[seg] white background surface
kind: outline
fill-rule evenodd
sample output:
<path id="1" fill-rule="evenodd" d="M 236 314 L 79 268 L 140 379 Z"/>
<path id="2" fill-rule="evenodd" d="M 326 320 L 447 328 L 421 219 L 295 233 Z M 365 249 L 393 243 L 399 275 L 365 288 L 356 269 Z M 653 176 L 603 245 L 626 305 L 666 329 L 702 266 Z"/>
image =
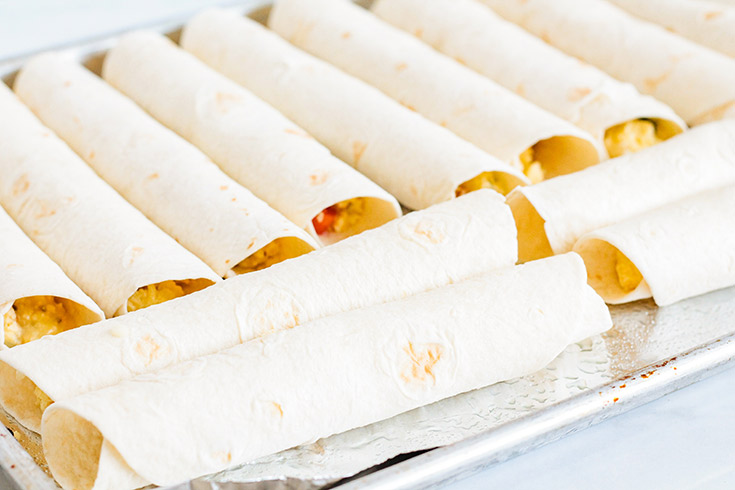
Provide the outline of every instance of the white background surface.
<path id="1" fill-rule="evenodd" d="M 450 490 L 487 489 L 612 489 L 735 489 L 735 370 L 730 370 L 633 411 L 488 470 L 450 486 Z M 224 4 L 228 0 L 0 0 L 0 60 L 97 36 L 107 35 L 141 25 L 152 24 L 179 16 L 185 16 L 207 5 Z"/>

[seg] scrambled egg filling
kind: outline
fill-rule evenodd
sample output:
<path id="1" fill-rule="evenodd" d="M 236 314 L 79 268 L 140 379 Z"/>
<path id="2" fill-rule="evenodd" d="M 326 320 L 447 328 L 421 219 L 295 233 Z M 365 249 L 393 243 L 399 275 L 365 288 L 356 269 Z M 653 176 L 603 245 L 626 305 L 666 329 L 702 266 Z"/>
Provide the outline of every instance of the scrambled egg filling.
<path id="1" fill-rule="evenodd" d="M 359 197 L 337 203 L 325 209 L 316 216 L 312 221 L 316 232 L 320 235 L 326 233 L 346 233 L 358 223 L 366 213 L 367 207 L 367 202 L 366 198 Z"/>
<path id="2" fill-rule="evenodd" d="M 625 293 L 629 293 L 636 289 L 643 279 L 642 275 L 635 265 L 623 254 L 619 251 L 616 250 L 615 269 L 618 282 L 621 288 Z"/>
<path id="3" fill-rule="evenodd" d="M 658 134 L 656 122 L 646 119 L 636 119 L 609 128 L 605 133 L 604 140 L 606 148 L 610 157 L 615 158 L 626 154 L 633 153 L 661 142 L 667 139 Z"/>
<path id="4" fill-rule="evenodd" d="M 45 335 L 52 335 L 78 326 L 78 322 L 74 315 L 63 301 L 53 296 L 33 296 L 16 300 L 10 310 L 4 315 L 3 322 L 5 338 L 5 344 L 10 347 L 36 340 Z"/>
<path id="5" fill-rule="evenodd" d="M 130 312 L 168 301 L 172 299 L 186 295 L 185 286 L 188 281 L 184 280 L 169 280 L 159 283 L 145 286 L 140 288 L 128 299 L 127 306 L 128 313 Z"/>
<path id="6" fill-rule="evenodd" d="M 506 196 L 515 186 L 508 178 L 507 174 L 500 172 L 485 172 L 458 186 L 455 192 L 456 197 L 481 189 L 490 188 Z"/>
<path id="7" fill-rule="evenodd" d="M 519 157 L 522 167 L 523 173 L 528 177 L 532 184 L 539 183 L 545 179 L 545 174 L 541 163 L 535 159 L 535 149 L 532 147 L 524 151 Z"/>
<path id="8" fill-rule="evenodd" d="M 261 270 L 281 261 L 285 260 L 289 257 L 278 239 L 277 239 L 258 250 L 232 268 L 236 274 L 241 274 Z"/>

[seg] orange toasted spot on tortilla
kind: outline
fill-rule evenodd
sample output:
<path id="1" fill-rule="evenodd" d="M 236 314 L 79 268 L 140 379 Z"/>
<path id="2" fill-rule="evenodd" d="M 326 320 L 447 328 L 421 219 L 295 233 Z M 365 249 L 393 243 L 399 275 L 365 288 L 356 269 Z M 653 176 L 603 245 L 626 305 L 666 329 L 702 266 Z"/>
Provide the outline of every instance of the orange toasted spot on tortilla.
<path id="1" fill-rule="evenodd" d="M 351 33 L 349 32 L 345 32 L 340 36 L 344 39 L 349 39 L 351 37 Z"/>
<path id="2" fill-rule="evenodd" d="M 663 83 L 669 76 L 671 72 L 667 72 L 658 77 L 648 78 L 644 79 L 644 83 L 648 91 L 655 91 L 661 83 Z"/>
<path id="3" fill-rule="evenodd" d="M 463 65 L 465 65 L 467 64 L 465 60 L 461 57 L 458 56 L 454 58 L 456 61 Z"/>
<path id="4" fill-rule="evenodd" d="M 221 185 L 220 188 L 220 190 L 224 191 L 228 189 L 228 186 L 226 185 Z"/>
<path id="5" fill-rule="evenodd" d="M 368 144 L 358 141 L 354 141 L 352 145 L 353 157 L 353 165 L 357 166 Z"/>
<path id="6" fill-rule="evenodd" d="M 436 244 L 440 243 L 446 239 L 446 234 L 431 223 L 433 222 L 427 221 L 420 221 L 416 226 L 414 230 L 416 234 L 426 237 L 431 243 Z"/>
<path id="7" fill-rule="evenodd" d="M 91 160 L 95 158 L 96 154 L 94 151 L 90 151 L 87 158 Z"/>
<path id="8" fill-rule="evenodd" d="M 150 335 L 146 335 L 137 342 L 135 346 L 135 351 L 140 357 L 144 359 L 146 365 L 150 365 L 154 361 L 160 358 L 163 350 L 159 344 Z"/>
<path id="9" fill-rule="evenodd" d="M 419 28 L 418 28 L 414 30 L 414 35 L 417 37 L 422 37 L 423 33 L 423 29 Z"/>
<path id="10" fill-rule="evenodd" d="M 519 96 L 520 96 L 524 97 L 526 93 L 525 91 L 525 87 L 523 83 L 520 83 L 516 86 L 515 91 Z"/>
<path id="11" fill-rule="evenodd" d="M 310 175 L 309 178 L 310 185 L 314 186 L 324 184 L 327 180 L 329 175 L 325 172 L 319 172 Z"/>
<path id="12" fill-rule="evenodd" d="M 64 80 L 63 86 L 66 87 L 70 87 L 72 84 L 72 82 L 68 80 L 66 80 L 65 82 Z"/>
<path id="13" fill-rule="evenodd" d="M 249 250 L 255 245 L 256 241 L 256 240 L 254 237 L 250 242 L 247 247 L 247 250 Z"/>
<path id="14" fill-rule="evenodd" d="M 586 87 L 578 87 L 571 90 L 570 91 L 567 97 L 569 101 L 574 102 L 581 100 L 585 97 L 591 93 L 591 89 Z"/>
<path id="15" fill-rule="evenodd" d="M 404 352 L 408 355 L 409 365 L 401 372 L 401 378 L 407 383 L 416 381 L 421 382 L 425 382 L 430 378 L 433 384 L 436 380 L 433 370 L 442 357 L 444 348 L 439 344 L 434 343 L 422 345 L 416 348 L 410 341 L 407 347 L 404 348 Z"/>
<path id="16" fill-rule="evenodd" d="M 309 134 L 303 130 L 299 128 L 288 128 L 284 130 L 285 133 L 294 135 L 310 139 L 314 138 Z"/>
<path id="17" fill-rule="evenodd" d="M 48 217 L 56 214 L 56 209 L 52 207 L 45 201 L 39 201 L 39 210 L 36 212 L 35 217 L 37 219 Z"/>
<path id="18" fill-rule="evenodd" d="M 154 180 L 159 178 L 159 174 L 157 173 L 152 173 L 146 178 L 149 180 Z"/>
<path id="19" fill-rule="evenodd" d="M 408 103 L 403 101 L 400 101 L 401 105 L 414 112 L 416 112 L 416 111 L 415 107 Z"/>
<path id="20" fill-rule="evenodd" d="M 708 21 L 712 20 L 721 16 L 724 13 L 721 11 L 712 11 L 705 13 L 704 18 Z"/>
<path id="21" fill-rule="evenodd" d="M 281 405 L 275 402 L 272 402 L 273 406 L 275 407 L 279 414 L 282 419 L 283 416 L 283 410 Z"/>
<path id="22" fill-rule="evenodd" d="M 17 196 L 25 192 L 29 189 L 30 183 L 28 179 L 26 174 L 23 174 L 16 180 L 12 187 L 12 192 L 11 190 L 13 196 Z"/>
<path id="23" fill-rule="evenodd" d="M 458 117 L 473 110 L 476 107 L 472 104 L 462 107 L 460 107 L 453 111 L 453 116 Z"/>
<path id="24" fill-rule="evenodd" d="M 401 71 L 405 70 L 408 66 L 407 63 L 403 62 L 396 65 L 396 70 L 400 72 Z"/>

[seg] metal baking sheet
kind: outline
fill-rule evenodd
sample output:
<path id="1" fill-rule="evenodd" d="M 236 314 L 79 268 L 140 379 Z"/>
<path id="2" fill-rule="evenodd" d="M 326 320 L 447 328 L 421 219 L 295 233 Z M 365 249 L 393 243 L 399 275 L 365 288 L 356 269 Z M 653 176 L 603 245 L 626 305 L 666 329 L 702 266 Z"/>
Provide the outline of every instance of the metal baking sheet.
<path id="1" fill-rule="evenodd" d="M 347 488 L 392 489 L 421 488 L 462 478 L 643 404 L 735 365 L 735 287 L 694 298 L 660 309 L 649 300 L 610 308 L 615 325 L 609 332 L 570 346 L 544 370 L 428 405 L 387 420 L 272 455 L 220 473 L 168 488 L 168 490 L 219 490 Z M 59 488 L 44 471 L 38 436 L 17 426 L 8 415 L 0 412 L 0 418 L 26 446 L 37 448 L 29 454 L 6 428 L 0 430 L 0 488 L 47 490 Z M 98 73 L 103 53 L 116 42 L 117 35 L 60 49 Z M 232 7 L 261 21 L 265 18 L 270 0 L 242 0 Z M 0 61 L 0 77 L 9 85 L 26 58 Z M 142 26 L 169 34 L 174 40 L 186 19 L 175 19 L 162 25 Z"/>

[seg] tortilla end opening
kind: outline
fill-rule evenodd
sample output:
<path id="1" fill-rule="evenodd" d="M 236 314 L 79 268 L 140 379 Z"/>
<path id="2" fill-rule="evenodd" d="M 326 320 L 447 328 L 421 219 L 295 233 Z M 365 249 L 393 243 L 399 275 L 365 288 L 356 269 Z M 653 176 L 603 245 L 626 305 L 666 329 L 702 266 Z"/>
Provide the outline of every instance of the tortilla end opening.
<path id="1" fill-rule="evenodd" d="M 329 245 L 371 229 L 378 227 L 401 216 L 400 208 L 390 201 L 382 198 L 359 196 L 334 203 L 323 210 L 312 219 L 310 228 L 314 230 L 314 235 L 323 245 Z M 331 227 L 323 220 L 327 216 L 336 227 Z M 338 213 L 345 213 L 345 216 L 338 217 Z M 339 218 L 338 222 L 334 221 Z"/>
<path id="2" fill-rule="evenodd" d="M 306 254 L 314 250 L 314 248 L 306 242 L 299 238 L 295 237 L 281 237 L 273 240 L 241 261 L 231 269 L 234 274 L 239 275 L 264 269 L 280 262 Z"/>
<path id="3" fill-rule="evenodd" d="M 6 411 L 22 425 L 35 432 L 41 432 L 41 421 L 44 408 L 40 402 L 38 392 L 45 394 L 32 380 L 6 362 L 0 361 L 0 403 Z"/>
<path id="4" fill-rule="evenodd" d="M 539 214 L 535 208 L 522 192 L 513 192 L 507 197 L 506 202 L 511 209 L 518 233 L 518 262 L 522 263 L 547 257 L 554 255 L 545 230 L 545 221 Z"/>
<path id="5" fill-rule="evenodd" d="M 534 160 L 540 163 L 543 174 L 543 181 L 554 177 L 571 173 L 582 170 L 600 163 L 600 154 L 597 147 L 590 141 L 580 137 L 568 135 L 560 135 L 539 141 L 532 146 Z"/>
<path id="6" fill-rule="evenodd" d="M 575 245 L 574 249 L 584 260 L 587 270 L 587 282 L 608 304 L 616 304 L 645 298 L 650 296 L 645 280 L 635 264 L 619 249 L 605 240 L 596 238 L 583 238 Z"/>
<path id="7" fill-rule="evenodd" d="M 636 118 L 615 125 L 606 129 L 603 137 L 606 150 L 611 158 L 615 158 L 651 147 L 683 132 L 683 128 L 674 121 L 660 118 Z M 629 128 L 633 132 L 625 132 Z"/>
<path id="8" fill-rule="evenodd" d="M 34 321 L 29 324 L 15 317 L 13 322 L 3 321 L 5 332 L 5 346 L 12 347 L 37 340 L 46 335 L 53 335 L 85 325 L 95 323 L 105 319 L 100 314 L 77 302 L 67 298 L 53 295 L 35 295 L 16 299 L 13 303 L 14 313 L 23 312 L 23 317 L 30 315 Z"/>
<path id="9" fill-rule="evenodd" d="M 73 488 L 77 490 L 87 490 L 93 488 L 98 472 L 104 437 L 91 422 L 68 410 L 62 408 L 53 410 L 47 414 L 43 421 L 42 438 L 44 453 L 50 469 L 55 479 L 65 488 Z"/>
<path id="10" fill-rule="evenodd" d="M 169 280 L 143 286 L 137 289 L 128 299 L 126 305 L 126 313 L 142 309 L 193 293 L 211 286 L 214 282 L 210 279 L 206 278 L 193 278 L 195 279 Z"/>
<path id="11" fill-rule="evenodd" d="M 455 188 L 455 197 L 459 197 L 466 194 L 482 189 L 491 189 L 499 193 L 504 196 L 508 195 L 511 191 L 517 187 L 527 185 L 522 179 L 510 173 L 502 171 L 491 171 L 487 172 L 483 172 L 464 182 Z"/>

